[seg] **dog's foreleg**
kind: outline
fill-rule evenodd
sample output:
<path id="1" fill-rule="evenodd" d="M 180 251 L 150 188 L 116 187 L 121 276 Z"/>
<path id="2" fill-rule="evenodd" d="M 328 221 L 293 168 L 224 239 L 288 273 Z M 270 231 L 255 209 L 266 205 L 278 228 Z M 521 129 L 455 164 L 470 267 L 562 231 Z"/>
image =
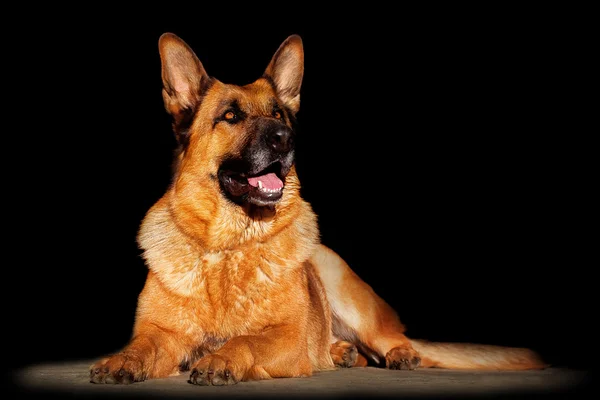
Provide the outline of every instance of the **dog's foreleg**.
<path id="1" fill-rule="evenodd" d="M 177 372 L 179 363 L 184 356 L 185 350 L 172 335 L 153 324 L 141 322 L 137 327 L 136 333 L 127 346 L 123 350 L 96 363 L 90 367 L 90 381 L 94 383 L 131 383 L 141 381 L 150 378 L 157 378 L 169 376 Z"/>
<path id="2" fill-rule="evenodd" d="M 239 336 L 231 339 L 221 348 L 216 352 L 200 359 L 191 369 L 190 383 L 201 385 L 230 385 L 242 381 L 268 379 L 279 377 L 296 377 L 312 375 L 312 367 L 308 355 L 305 333 L 296 325 L 281 325 L 272 328 L 258 335 L 251 335 Z"/>

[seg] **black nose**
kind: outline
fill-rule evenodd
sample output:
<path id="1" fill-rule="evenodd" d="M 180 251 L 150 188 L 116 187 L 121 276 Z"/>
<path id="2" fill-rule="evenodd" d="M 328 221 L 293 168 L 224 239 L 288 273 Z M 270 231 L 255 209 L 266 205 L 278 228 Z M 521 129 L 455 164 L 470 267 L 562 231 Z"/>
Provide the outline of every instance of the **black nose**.
<path id="1" fill-rule="evenodd" d="M 293 145 L 292 131 L 287 127 L 278 127 L 277 129 L 273 129 L 268 132 L 265 139 L 267 143 L 271 148 L 277 152 L 284 153 L 288 152 L 292 149 Z"/>

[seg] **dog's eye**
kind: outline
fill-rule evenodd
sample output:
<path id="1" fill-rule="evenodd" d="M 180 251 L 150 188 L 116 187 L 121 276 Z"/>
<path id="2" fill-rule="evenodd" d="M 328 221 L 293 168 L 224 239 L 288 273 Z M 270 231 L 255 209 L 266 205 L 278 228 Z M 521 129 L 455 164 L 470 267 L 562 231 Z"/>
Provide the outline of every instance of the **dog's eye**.
<path id="1" fill-rule="evenodd" d="M 281 119 L 282 117 L 282 113 L 278 110 L 274 110 L 273 113 L 273 117 L 277 119 Z"/>
<path id="2" fill-rule="evenodd" d="M 223 111 L 220 115 L 215 118 L 214 123 L 215 125 L 223 121 L 233 125 L 239 122 L 245 120 L 246 114 L 236 106 L 227 109 Z"/>

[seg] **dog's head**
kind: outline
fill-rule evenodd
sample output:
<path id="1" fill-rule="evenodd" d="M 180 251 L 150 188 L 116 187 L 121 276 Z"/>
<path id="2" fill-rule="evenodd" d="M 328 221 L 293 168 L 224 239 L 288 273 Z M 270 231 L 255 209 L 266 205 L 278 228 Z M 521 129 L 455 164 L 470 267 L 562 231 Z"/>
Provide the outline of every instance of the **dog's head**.
<path id="1" fill-rule="evenodd" d="M 167 33 L 160 36 L 159 49 L 162 66 L 163 96 L 165 108 L 173 118 L 173 126 L 179 145 L 179 153 L 176 159 L 175 179 L 182 176 L 187 181 L 194 180 L 212 182 L 226 198 L 238 204 L 251 204 L 257 206 L 273 206 L 281 199 L 286 186 L 286 180 L 294 163 L 295 116 L 299 108 L 304 59 L 302 42 L 299 36 L 291 36 L 284 41 L 274 55 L 262 76 L 252 83 L 242 86 L 224 83 L 207 74 L 202 64 L 188 45 L 175 35 Z"/>

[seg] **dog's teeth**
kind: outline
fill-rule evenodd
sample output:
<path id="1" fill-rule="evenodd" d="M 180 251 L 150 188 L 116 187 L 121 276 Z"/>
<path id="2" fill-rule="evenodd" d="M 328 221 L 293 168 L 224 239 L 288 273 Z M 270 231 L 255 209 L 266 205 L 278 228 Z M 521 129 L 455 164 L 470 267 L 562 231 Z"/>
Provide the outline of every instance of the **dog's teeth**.
<path id="1" fill-rule="evenodd" d="M 258 181 L 258 187 L 262 192 L 269 193 L 277 193 L 281 191 L 282 189 L 283 188 L 272 189 L 265 187 L 262 181 Z"/>

